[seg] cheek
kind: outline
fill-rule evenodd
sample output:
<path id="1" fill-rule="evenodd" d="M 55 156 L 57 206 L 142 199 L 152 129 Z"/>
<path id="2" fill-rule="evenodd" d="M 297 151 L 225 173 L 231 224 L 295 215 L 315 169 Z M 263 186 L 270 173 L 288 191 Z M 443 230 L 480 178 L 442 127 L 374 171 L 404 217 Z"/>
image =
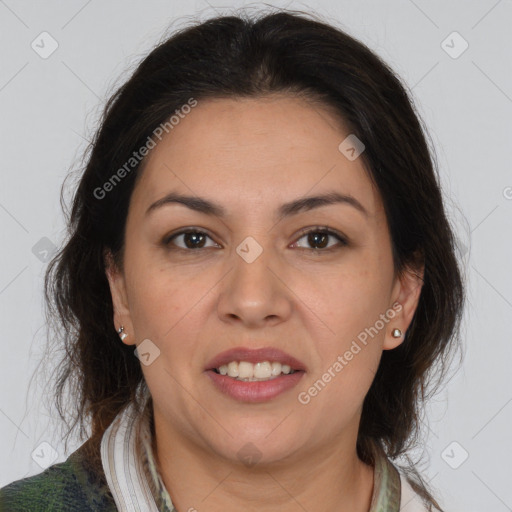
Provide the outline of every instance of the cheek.
<path id="1" fill-rule="evenodd" d="M 128 292 L 130 299 L 130 311 L 135 313 L 137 325 L 147 327 L 149 322 L 160 330 L 164 324 L 169 329 L 199 300 L 202 294 L 200 286 L 192 273 L 183 272 L 171 266 L 160 253 L 160 249 L 156 249 L 148 244 L 146 240 L 140 238 L 127 247 L 126 270 L 128 277 Z"/>
<path id="2" fill-rule="evenodd" d="M 312 340 L 315 340 L 318 363 L 306 385 L 314 385 L 324 397 L 318 401 L 325 402 L 330 408 L 347 404 L 359 405 L 368 391 L 379 364 L 386 327 L 390 320 L 386 316 L 389 287 L 380 272 L 376 272 L 371 262 L 361 260 L 331 276 L 314 281 L 305 282 L 301 293 L 308 298 L 307 304 L 315 314 L 309 313 L 311 320 Z"/>
<path id="3" fill-rule="evenodd" d="M 321 363 L 309 377 L 300 390 L 306 393 L 305 400 L 310 400 L 313 407 L 323 411 L 327 414 L 337 414 L 340 422 L 347 421 L 355 415 L 361 406 L 372 383 L 379 364 L 382 352 L 382 341 L 376 336 L 363 344 L 357 337 L 349 337 L 343 338 L 338 336 L 333 343 L 318 348 L 321 352 Z"/>
<path id="4" fill-rule="evenodd" d="M 308 307 L 325 334 L 322 338 L 328 340 L 326 344 L 340 350 L 360 333 L 374 325 L 388 306 L 390 284 L 383 271 L 375 268 L 375 263 L 360 257 L 358 262 L 355 258 L 352 264 L 341 267 L 336 271 L 327 274 L 313 276 L 307 275 L 299 281 L 294 289 L 299 297 L 304 298 L 303 302 Z"/>
<path id="5" fill-rule="evenodd" d="M 130 282 L 129 296 L 134 300 L 130 302 L 131 317 L 135 330 L 136 340 L 150 339 L 159 349 L 165 368 L 188 379 L 187 374 L 191 374 L 191 361 L 197 360 L 204 334 L 205 315 L 210 306 L 208 292 L 214 284 L 196 271 L 180 272 L 162 268 L 147 261 L 146 264 L 134 263 L 133 268 L 139 269 Z M 153 367 L 147 367 L 148 372 L 152 371 Z"/>

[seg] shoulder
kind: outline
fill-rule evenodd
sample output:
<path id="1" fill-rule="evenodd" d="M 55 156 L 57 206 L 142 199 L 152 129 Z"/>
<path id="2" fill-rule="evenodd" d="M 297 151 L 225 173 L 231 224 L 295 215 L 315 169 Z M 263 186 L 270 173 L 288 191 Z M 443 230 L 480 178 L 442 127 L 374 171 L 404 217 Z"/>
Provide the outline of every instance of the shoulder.
<path id="1" fill-rule="evenodd" d="M 429 512 L 420 496 L 414 491 L 404 474 L 400 471 L 401 491 L 400 512 Z"/>
<path id="2" fill-rule="evenodd" d="M 17 512 L 25 511 L 52 512 L 115 512 L 117 509 L 106 483 L 102 483 L 102 475 L 95 475 L 91 473 L 85 463 L 83 455 L 84 445 L 70 455 L 66 461 L 51 466 L 39 474 L 15 481 L 0 489 L 0 511 Z"/>

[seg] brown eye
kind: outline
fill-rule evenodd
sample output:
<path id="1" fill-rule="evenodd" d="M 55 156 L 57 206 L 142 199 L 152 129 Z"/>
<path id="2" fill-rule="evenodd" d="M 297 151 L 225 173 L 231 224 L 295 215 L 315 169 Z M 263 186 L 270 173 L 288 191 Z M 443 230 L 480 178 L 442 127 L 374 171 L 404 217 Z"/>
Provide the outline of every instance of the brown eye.
<path id="1" fill-rule="evenodd" d="M 312 247 L 304 247 L 313 251 L 325 252 L 335 248 L 337 246 L 343 246 L 347 245 L 346 239 L 336 232 L 328 228 L 317 227 L 304 232 L 299 239 L 306 238 L 306 242 Z M 329 238 L 335 238 L 339 243 L 329 246 Z"/>
<path id="2" fill-rule="evenodd" d="M 168 245 L 172 244 L 177 246 L 179 249 L 188 250 L 196 250 L 206 248 L 205 243 L 207 238 L 211 238 L 204 232 L 197 230 L 192 229 L 188 229 L 179 232 L 169 237 L 164 240 L 164 245 Z M 174 242 L 176 240 L 181 238 L 183 245 L 179 245 Z"/>

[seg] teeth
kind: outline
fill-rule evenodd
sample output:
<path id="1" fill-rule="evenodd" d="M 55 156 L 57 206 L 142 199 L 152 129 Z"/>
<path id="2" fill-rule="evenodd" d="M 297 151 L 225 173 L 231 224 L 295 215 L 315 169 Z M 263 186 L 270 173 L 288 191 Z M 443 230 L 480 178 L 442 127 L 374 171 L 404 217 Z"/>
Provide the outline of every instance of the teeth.
<path id="1" fill-rule="evenodd" d="M 256 378 L 263 379 L 267 379 L 271 377 L 272 375 L 272 367 L 270 363 L 265 361 L 265 362 L 258 363 L 254 365 L 253 370 L 253 377 Z M 242 364 L 244 363 L 239 363 Z"/>
<path id="2" fill-rule="evenodd" d="M 238 378 L 240 379 L 244 379 L 254 377 L 254 367 L 251 363 L 247 362 L 240 362 L 238 365 Z"/>
<path id="3" fill-rule="evenodd" d="M 276 376 L 280 375 L 282 368 L 282 367 L 281 363 L 277 362 L 272 362 L 272 366 L 271 364 L 272 370 L 271 369 L 272 376 Z"/>
<path id="4" fill-rule="evenodd" d="M 230 362 L 227 366 L 227 375 L 231 377 L 238 377 L 239 375 L 238 363 L 236 362 Z"/>
<path id="5" fill-rule="evenodd" d="M 254 364 L 244 361 L 239 362 L 233 361 L 226 365 L 223 365 L 215 370 L 219 373 L 239 380 L 248 381 L 259 381 L 270 380 L 282 374 L 290 374 L 294 372 L 289 365 L 273 362 L 265 361 Z"/>

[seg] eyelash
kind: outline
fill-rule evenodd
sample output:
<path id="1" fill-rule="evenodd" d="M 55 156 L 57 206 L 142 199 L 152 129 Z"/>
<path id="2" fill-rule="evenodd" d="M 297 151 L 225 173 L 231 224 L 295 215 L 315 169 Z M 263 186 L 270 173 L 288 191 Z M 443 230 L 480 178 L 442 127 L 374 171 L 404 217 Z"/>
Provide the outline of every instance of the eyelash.
<path id="1" fill-rule="evenodd" d="M 297 241 L 306 236 L 312 233 L 319 233 L 334 237 L 339 241 L 339 245 L 328 248 L 321 249 L 317 248 L 298 248 L 301 249 L 316 253 L 328 253 L 332 251 L 348 245 L 346 238 L 339 233 L 325 226 L 316 226 L 312 228 L 307 228 L 301 232 Z M 208 236 L 211 239 L 208 233 L 202 230 L 194 228 L 187 228 L 165 237 L 162 242 L 165 247 L 169 248 L 173 240 L 179 236 L 186 234 L 199 234 Z M 189 249 L 175 246 L 169 250 L 174 250 L 186 252 L 198 252 L 209 248 L 202 247 L 195 249 Z"/>

